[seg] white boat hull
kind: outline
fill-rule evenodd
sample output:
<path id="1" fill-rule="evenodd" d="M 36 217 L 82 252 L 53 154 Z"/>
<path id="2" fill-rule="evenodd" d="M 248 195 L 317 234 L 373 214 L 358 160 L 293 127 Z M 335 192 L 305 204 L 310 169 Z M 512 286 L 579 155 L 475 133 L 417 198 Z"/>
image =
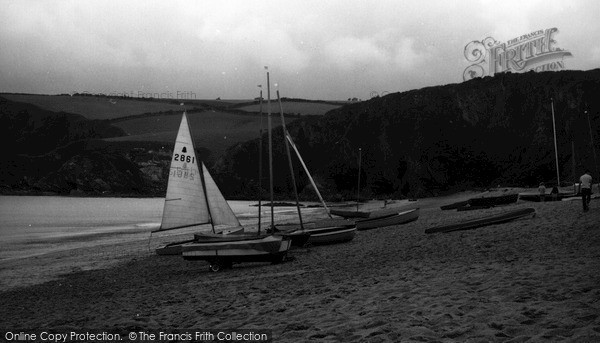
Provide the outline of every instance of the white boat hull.
<path id="1" fill-rule="evenodd" d="M 195 259 L 211 261 L 217 258 L 230 258 L 238 262 L 258 260 L 261 258 L 276 257 L 286 253 L 289 249 L 291 245 L 291 240 L 280 236 L 269 235 L 271 236 L 251 238 L 240 240 L 198 241 L 181 245 L 181 253 L 184 259 Z"/>
<path id="2" fill-rule="evenodd" d="M 309 229 L 304 230 L 310 234 L 310 238 L 308 240 L 308 244 L 318 245 L 331 244 L 346 242 L 351 240 L 355 237 L 356 233 L 356 227 L 327 227 L 323 228 Z"/>
<path id="3" fill-rule="evenodd" d="M 367 219 L 361 220 L 356 220 L 356 226 L 358 230 L 365 230 L 395 225 L 399 225 L 407 223 L 418 219 L 419 215 L 419 209 L 415 209 L 411 210 L 389 215 L 378 217 L 371 217 Z"/>

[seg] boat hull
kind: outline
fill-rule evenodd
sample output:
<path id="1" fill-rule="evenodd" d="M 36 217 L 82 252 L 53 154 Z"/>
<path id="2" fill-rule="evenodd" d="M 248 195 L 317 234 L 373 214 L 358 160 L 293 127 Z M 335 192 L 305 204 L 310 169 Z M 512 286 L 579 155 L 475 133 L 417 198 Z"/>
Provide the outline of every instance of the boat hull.
<path id="1" fill-rule="evenodd" d="M 430 228 L 424 231 L 426 234 L 437 233 L 443 233 L 464 230 L 476 229 L 482 227 L 506 222 L 526 216 L 535 214 L 535 209 L 531 208 L 524 208 L 526 209 L 521 209 L 484 217 L 462 222 L 446 225 Z"/>
<path id="2" fill-rule="evenodd" d="M 346 210 L 334 209 L 330 209 L 330 214 L 335 215 L 345 218 L 368 218 L 370 214 L 370 212 L 357 211 Z"/>
<path id="3" fill-rule="evenodd" d="M 469 205 L 474 206 L 492 206 L 503 205 L 517 202 L 519 195 L 517 192 L 512 194 L 492 197 L 487 197 L 473 198 L 469 199 Z"/>
<path id="4" fill-rule="evenodd" d="M 307 244 L 310 237 L 310 233 L 308 233 L 303 230 L 290 230 L 286 231 L 282 230 L 276 230 L 273 234 L 277 236 L 281 236 L 291 240 L 291 247 L 303 247 Z"/>
<path id="5" fill-rule="evenodd" d="M 181 245 L 182 257 L 187 260 L 204 260 L 211 263 L 224 262 L 229 263 L 252 262 L 260 262 L 265 261 L 276 262 L 286 255 L 291 245 L 291 239 L 280 236 L 270 235 L 263 237 L 259 237 L 252 239 L 221 241 L 197 241 L 190 243 Z"/>
<path id="6" fill-rule="evenodd" d="M 570 193 L 560 193 L 554 197 L 553 198 L 552 194 L 546 194 L 544 197 L 544 201 L 562 201 L 560 200 L 566 199 L 573 198 L 578 196 L 578 194 Z M 522 193 L 518 195 L 520 200 L 536 202 L 540 202 L 541 200 L 541 196 L 537 193 L 534 194 L 530 193 Z"/>
<path id="7" fill-rule="evenodd" d="M 469 200 L 465 200 L 465 201 L 456 202 L 451 204 L 440 206 L 441 210 L 451 210 L 460 208 L 468 205 L 469 204 Z"/>
<path id="8" fill-rule="evenodd" d="M 355 237 L 356 233 L 356 227 L 352 226 L 353 227 L 330 227 L 307 229 L 304 231 L 310 233 L 310 237 L 308 240 L 308 244 L 315 245 L 323 245 L 340 243 L 350 241 Z"/>
<path id="9" fill-rule="evenodd" d="M 274 235 L 281 235 L 292 239 L 292 246 L 297 247 L 302 247 L 306 245 L 332 244 L 349 241 L 353 239 L 355 234 L 355 225 L 354 221 L 343 219 L 323 219 L 312 222 L 303 223 L 302 227 L 298 223 L 290 224 L 283 224 L 277 225 L 277 230 Z"/>
<path id="10" fill-rule="evenodd" d="M 197 241 L 201 241 L 205 240 L 216 241 L 240 240 L 244 239 L 253 238 L 257 235 L 249 233 L 245 233 L 243 228 L 241 227 L 230 230 L 224 231 L 215 234 L 211 233 L 198 233 L 194 234 L 194 239 L 166 244 L 165 246 L 155 249 L 157 255 L 182 255 L 182 244 L 191 243 Z"/>
<path id="11" fill-rule="evenodd" d="M 159 255 L 181 255 L 182 251 L 181 248 L 182 244 L 190 243 L 194 241 L 194 239 L 189 240 L 170 243 L 162 247 L 155 249 L 156 254 Z"/>
<path id="12" fill-rule="evenodd" d="M 368 230 L 377 228 L 382 227 L 405 224 L 414 221 L 418 219 L 419 215 L 419 209 L 414 209 L 412 210 L 406 211 L 383 216 L 370 218 L 356 221 L 356 228 L 359 230 Z"/>

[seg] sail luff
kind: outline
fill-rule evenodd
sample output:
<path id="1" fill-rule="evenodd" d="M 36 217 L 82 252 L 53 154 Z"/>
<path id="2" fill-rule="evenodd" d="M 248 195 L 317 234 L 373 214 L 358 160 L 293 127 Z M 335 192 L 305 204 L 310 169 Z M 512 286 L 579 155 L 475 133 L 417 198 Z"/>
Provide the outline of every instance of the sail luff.
<path id="1" fill-rule="evenodd" d="M 213 221 L 211 208 L 207 192 L 206 185 L 206 176 L 204 172 L 205 168 L 204 169 L 204 165 L 202 162 L 202 169 L 200 174 L 201 184 L 203 190 L 203 194 L 206 202 L 208 206 L 207 207 L 208 214 L 209 218 L 209 224 L 210 222 L 212 232 L 215 233 L 215 225 Z"/>
<path id="2" fill-rule="evenodd" d="M 210 221 L 207 204 L 203 191 L 198 163 L 195 153 L 188 121 L 186 113 L 184 111 L 175 144 L 169 174 L 167 191 L 164 204 L 163 215 L 161 226 L 157 231 L 169 230 L 174 228 L 192 226 L 198 223 L 206 223 Z"/>
<path id="3" fill-rule="evenodd" d="M 204 184 L 205 188 L 209 211 L 213 225 L 223 225 L 242 226 L 229 205 L 205 166 L 204 163 L 201 163 L 204 180 Z"/>

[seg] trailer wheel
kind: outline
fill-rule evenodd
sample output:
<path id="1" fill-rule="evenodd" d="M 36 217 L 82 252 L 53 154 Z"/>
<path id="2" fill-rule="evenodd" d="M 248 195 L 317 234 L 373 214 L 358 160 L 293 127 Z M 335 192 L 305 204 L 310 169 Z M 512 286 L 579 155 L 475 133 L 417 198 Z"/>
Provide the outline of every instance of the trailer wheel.
<path id="1" fill-rule="evenodd" d="M 221 264 L 215 261 L 209 265 L 209 270 L 212 272 L 217 272 L 221 270 L 222 268 Z"/>

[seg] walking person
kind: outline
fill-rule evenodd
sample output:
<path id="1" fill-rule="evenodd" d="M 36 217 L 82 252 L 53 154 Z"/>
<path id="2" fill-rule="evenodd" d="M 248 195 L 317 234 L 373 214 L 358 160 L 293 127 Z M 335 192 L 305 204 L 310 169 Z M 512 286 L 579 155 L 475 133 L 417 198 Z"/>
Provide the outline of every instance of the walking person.
<path id="1" fill-rule="evenodd" d="M 592 183 L 592 177 L 589 170 L 585 170 L 587 171 L 580 177 L 581 187 L 581 191 L 583 210 L 585 212 L 589 211 L 589 204 L 591 199 Z"/>

